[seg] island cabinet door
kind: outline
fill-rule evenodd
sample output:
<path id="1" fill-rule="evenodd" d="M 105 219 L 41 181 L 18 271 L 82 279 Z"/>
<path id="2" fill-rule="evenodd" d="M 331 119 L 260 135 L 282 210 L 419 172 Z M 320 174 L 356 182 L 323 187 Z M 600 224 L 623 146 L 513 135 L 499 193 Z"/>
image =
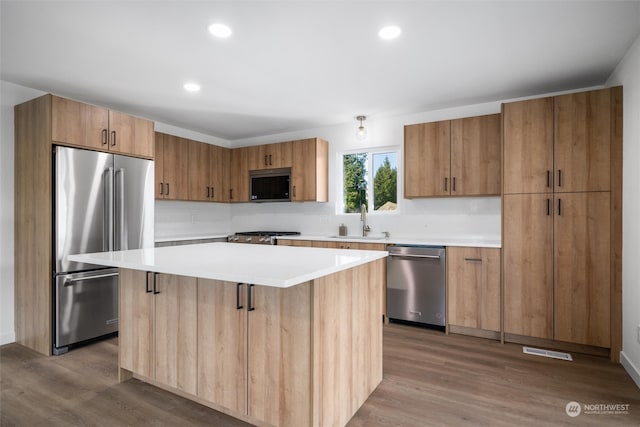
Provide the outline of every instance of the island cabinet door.
<path id="1" fill-rule="evenodd" d="M 198 379 L 197 396 L 203 399 L 242 414 L 247 414 L 247 285 L 208 279 L 198 279 L 198 305 L 197 310 L 198 362 L 197 367 Z"/>
<path id="2" fill-rule="evenodd" d="M 191 394 L 195 395 L 197 390 L 197 334 L 197 278 L 165 274 L 156 274 L 154 288 L 155 312 L 155 377 L 157 381 Z"/>
<path id="3" fill-rule="evenodd" d="M 308 282 L 286 289 L 262 286 L 251 286 L 248 313 L 248 415 L 271 425 L 296 427 L 312 425 L 312 381 L 311 344 L 312 338 L 311 315 L 312 284 Z"/>
<path id="4" fill-rule="evenodd" d="M 126 269 L 120 269 L 119 276 L 119 347 L 120 367 L 127 370 L 152 379 L 154 375 L 154 297 L 150 280 L 146 272 Z"/>

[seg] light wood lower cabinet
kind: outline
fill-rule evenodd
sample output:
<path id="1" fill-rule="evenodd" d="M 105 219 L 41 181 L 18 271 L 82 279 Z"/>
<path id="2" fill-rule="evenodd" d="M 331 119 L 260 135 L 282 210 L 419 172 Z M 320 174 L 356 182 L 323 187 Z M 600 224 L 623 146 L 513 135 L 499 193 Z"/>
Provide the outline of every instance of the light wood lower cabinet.
<path id="1" fill-rule="evenodd" d="M 150 286 L 146 272 L 126 269 L 120 269 L 119 274 L 119 364 L 121 368 L 151 378 L 155 377 L 155 346 L 154 342 L 155 332 L 155 318 L 153 293 L 148 291 Z"/>
<path id="2" fill-rule="evenodd" d="M 469 247 L 447 247 L 446 255 L 447 267 L 447 284 L 448 288 L 447 301 L 447 324 L 452 325 L 499 332 L 501 327 L 500 322 L 500 249 Z"/>
<path id="3" fill-rule="evenodd" d="M 504 332 L 508 333 L 548 339 L 553 339 L 553 195 L 540 194 L 503 195 L 504 222 L 503 242 L 504 320 Z"/>
<path id="4" fill-rule="evenodd" d="M 207 401 L 216 403 L 233 411 L 247 413 L 247 336 L 246 285 L 206 279 L 198 279 L 198 322 L 198 380 L 197 395 Z"/>
<path id="5" fill-rule="evenodd" d="M 120 269 L 120 379 L 134 377 L 151 382 L 252 423 L 285 427 L 345 425 L 382 380 L 382 329 L 380 301 L 383 293 L 385 259 L 376 261 L 326 276 L 288 288 L 258 286 L 161 274 L 156 274 Z"/>
<path id="6" fill-rule="evenodd" d="M 278 239 L 276 244 L 286 246 L 309 247 L 325 248 L 344 249 L 373 250 L 378 250 L 382 251 L 386 250 L 386 243 L 351 242 L 311 240 Z"/>
<path id="7" fill-rule="evenodd" d="M 153 275 L 141 271 L 121 269 L 119 280 L 120 303 L 119 330 L 120 367 L 188 393 L 195 394 L 197 381 L 197 335 L 197 287 L 195 278 L 162 274 Z"/>
<path id="8" fill-rule="evenodd" d="M 556 194 L 555 202 L 554 289 L 554 339 L 579 344 L 585 344 L 602 347 L 610 347 L 610 264 L 610 192 L 588 192 L 586 193 L 568 193 Z"/>
<path id="9" fill-rule="evenodd" d="M 504 333 L 548 339 L 578 344 L 609 348 L 611 344 L 610 329 L 611 262 L 610 205 L 611 192 L 504 195 L 503 199 L 504 213 L 504 259 L 503 266 L 504 288 Z"/>
<path id="10" fill-rule="evenodd" d="M 195 394 L 197 390 L 197 318 L 198 290 L 196 278 L 164 274 L 158 274 L 156 278 L 154 299 L 155 307 L 155 380 L 185 392 Z"/>

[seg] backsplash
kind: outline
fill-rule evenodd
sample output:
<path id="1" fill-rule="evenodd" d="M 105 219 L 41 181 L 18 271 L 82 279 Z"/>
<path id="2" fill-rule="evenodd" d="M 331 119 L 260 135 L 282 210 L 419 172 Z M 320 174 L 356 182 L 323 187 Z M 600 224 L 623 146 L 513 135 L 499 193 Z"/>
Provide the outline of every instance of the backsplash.
<path id="1" fill-rule="evenodd" d="M 225 234 L 238 231 L 269 230 L 284 231 L 297 231 L 311 235 L 338 235 L 338 226 L 343 222 L 347 227 L 349 235 L 360 235 L 360 214 L 335 214 L 334 203 L 255 203 L 227 204 L 188 202 L 156 201 L 156 238 L 210 234 Z M 466 198 L 443 198 L 403 200 L 400 213 L 369 214 L 367 219 L 371 229 L 370 235 L 377 235 L 387 230 L 394 237 L 430 237 L 500 239 L 501 228 L 500 215 L 500 197 Z"/>
<path id="2" fill-rule="evenodd" d="M 380 234 L 385 230 L 395 237 L 442 237 L 479 238 L 499 240 L 501 232 L 501 206 L 499 197 L 487 197 L 485 198 L 448 198 L 403 200 L 400 213 L 369 214 L 367 220 L 371 228 L 370 235 Z M 333 203 L 266 203 L 264 204 L 240 204 L 231 206 L 231 227 L 233 231 L 266 229 L 299 231 L 304 234 L 319 235 L 338 235 L 338 226 L 343 222 L 347 227 L 349 235 L 360 235 L 360 214 L 336 214 Z"/>
<path id="3" fill-rule="evenodd" d="M 201 235 L 222 234 L 229 234 L 231 230 L 230 221 L 230 204 L 225 204 L 198 202 L 168 201 L 157 201 L 155 203 L 155 240 L 170 237 L 188 237 Z"/>

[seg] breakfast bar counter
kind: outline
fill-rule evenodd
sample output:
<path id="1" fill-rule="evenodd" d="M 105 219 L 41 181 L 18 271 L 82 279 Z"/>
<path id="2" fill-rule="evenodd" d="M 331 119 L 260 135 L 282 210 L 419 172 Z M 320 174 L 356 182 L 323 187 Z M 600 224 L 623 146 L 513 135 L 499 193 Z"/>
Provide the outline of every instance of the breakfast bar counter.
<path id="1" fill-rule="evenodd" d="M 382 380 L 382 326 L 386 252 L 216 243 L 68 256 L 73 260 L 120 268 L 119 289 L 119 364 L 121 381 L 134 377 L 256 425 L 275 426 L 344 426 Z"/>

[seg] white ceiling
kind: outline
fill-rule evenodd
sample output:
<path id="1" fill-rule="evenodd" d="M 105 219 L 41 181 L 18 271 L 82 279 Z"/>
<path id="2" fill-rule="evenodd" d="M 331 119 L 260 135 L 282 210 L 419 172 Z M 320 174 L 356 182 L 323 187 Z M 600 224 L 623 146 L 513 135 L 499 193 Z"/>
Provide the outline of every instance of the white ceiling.
<path id="1" fill-rule="evenodd" d="M 1 1 L 1 49 L 0 78 L 6 81 L 147 117 L 158 121 L 230 140 L 318 127 L 354 121 L 357 114 L 374 116 L 419 112 L 603 84 L 640 32 L 640 2 L 596 1 L 499 1 L 252 1 Z M 214 39 L 206 29 L 212 22 L 224 22 L 234 30 L 231 39 Z M 377 38 L 378 28 L 391 23 L 402 27 L 402 36 L 392 42 Z M 198 81 L 203 89 L 197 94 L 186 93 L 181 86 L 188 80 Z"/>

